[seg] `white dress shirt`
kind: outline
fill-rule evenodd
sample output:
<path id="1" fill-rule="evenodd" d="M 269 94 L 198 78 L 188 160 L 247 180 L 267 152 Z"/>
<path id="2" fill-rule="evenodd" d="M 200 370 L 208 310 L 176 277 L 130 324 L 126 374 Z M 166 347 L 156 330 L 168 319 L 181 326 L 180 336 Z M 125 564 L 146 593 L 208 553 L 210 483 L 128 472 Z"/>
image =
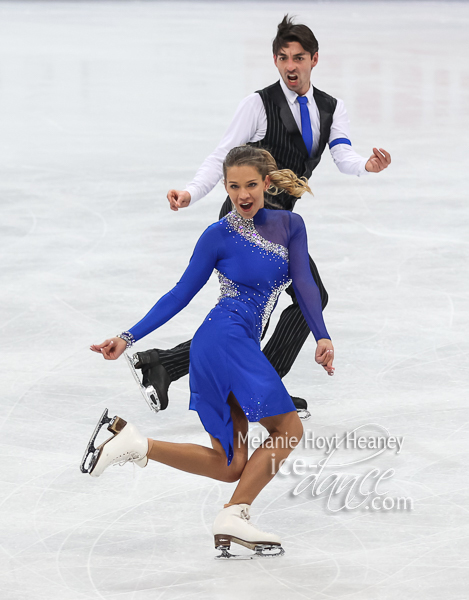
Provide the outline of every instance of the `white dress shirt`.
<path id="1" fill-rule="evenodd" d="M 267 117 L 261 97 L 258 93 L 253 93 L 241 101 L 231 123 L 221 141 L 213 153 L 207 157 L 198 170 L 194 178 L 185 188 L 191 195 L 191 205 L 209 193 L 223 176 L 223 162 L 229 150 L 237 146 L 264 139 L 267 129 Z M 360 176 L 366 173 L 365 166 L 368 159 L 364 158 L 356 153 L 351 146 L 345 143 L 340 143 L 329 149 L 336 165 L 342 173 Z M 350 140 L 348 116 L 343 101 L 337 98 L 337 104 L 335 109 L 328 144 L 341 137 Z M 308 99 L 308 106 L 313 134 L 313 142 L 312 155 L 314 156 L 318 149 L 320 133 L 320 122 L 319 111 L 313 96 L 312 84 L 305 95 Z M 293 116 L 301 133 L 301 123 L 300 106 L 296 99 L 298 95 L 293 91 L 289 90 L 281 78 L 280 84 L 291 109 Z"/>

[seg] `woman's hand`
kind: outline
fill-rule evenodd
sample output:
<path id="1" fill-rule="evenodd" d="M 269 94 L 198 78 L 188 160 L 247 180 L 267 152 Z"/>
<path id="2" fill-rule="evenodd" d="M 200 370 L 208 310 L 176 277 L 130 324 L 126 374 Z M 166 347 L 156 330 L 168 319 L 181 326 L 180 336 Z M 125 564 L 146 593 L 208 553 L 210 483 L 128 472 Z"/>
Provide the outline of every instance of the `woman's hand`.
<path id="1" fill-rule="evenodd" d="M 104 341 L 103 343 L 98 345 L 96 344 L 91 345 L 90 348 L 93 351 L 102 354 L 106 360 L 115 360 L 121 356 L 125 350 L 127 345 L 123 339 L 117 337 L 113 337 Z"/>
<path id="2" fill-rule="evenodd" d="M 317 347 L 315 355 L 315 359 L 318 364 L 322 365 L 329 375 L 333 377 L 335 369 L 332 365 L 334 358 L 334 349 L 331 340 L 323 338 L 325 339 L 320 339 L 317 343 Z"/>

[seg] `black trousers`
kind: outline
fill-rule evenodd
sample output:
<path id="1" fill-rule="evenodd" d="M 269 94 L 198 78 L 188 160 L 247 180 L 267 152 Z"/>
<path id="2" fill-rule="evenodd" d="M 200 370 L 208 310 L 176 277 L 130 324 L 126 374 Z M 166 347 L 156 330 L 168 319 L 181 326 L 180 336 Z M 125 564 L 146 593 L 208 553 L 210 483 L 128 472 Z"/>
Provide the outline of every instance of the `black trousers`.
<path id="1" fill-rule="evenodd" d="M 295 295 L 292 284 L 285 290 L 292 300 L 292 304 L 283 311 L 276 327 L 270 339 L 263 349 L 264 354 L 282 379 L 290 370 L 309 334 L 310 330 L 303 316 Z M 169 350 L 158 350 L 160 360 L 174 382 L 189 372 L 189 352 L 191 341 L 187 341 Z M 318 270 L 313 260 L 309 257 L 311 272 L 320 292 L 323 311 L 328 301 L 328 295 L 321 280 Z M 231 201 L 228 197 L 222 207 L 219 217 L 221 219 L 232 210 Z M 269 324 L 266 325 L 262 337 L 264 338 Z"/>

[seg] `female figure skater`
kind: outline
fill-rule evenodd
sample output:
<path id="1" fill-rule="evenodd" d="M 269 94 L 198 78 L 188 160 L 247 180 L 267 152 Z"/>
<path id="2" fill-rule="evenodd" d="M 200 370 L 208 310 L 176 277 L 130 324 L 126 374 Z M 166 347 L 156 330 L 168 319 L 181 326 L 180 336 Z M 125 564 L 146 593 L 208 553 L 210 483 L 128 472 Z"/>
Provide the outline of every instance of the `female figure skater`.
<path id="1" fill-rule="evenodd" d="M 224 162 L 225 186 L 235 208 L 226 217 L 208 227 L 197 242 L 191 261 L 177 285 L 157 302 L 145 317 L 128 331 L 91 348 L 109 360 L 115 360 L 135 341 L 139 340 L 165 323 L 189 303 L 216 269 L 221 287 L 219 300 L 194 336 L 190 351 L 190 409 L 197 411 L 204 427 L 210 436 L 212 448 L 184 443 L 173 443 L 144 438 L 134 426 L 118 417 L 110 419 L 105 412 L 90 442 L 81 469 L 97 478 L 109 465 L 131 461 L 144 468 L 150 459 L 189 472 L 228 482 L 238 482 L 234 494 L 216 518 L 213 528 L 215 547 L 222 550 L 222 556 L 230 557 L 228 550 L 232 541 L 256 550 L 261 555 L 268 549 L 283 553 L 278 536 L 260 531 L 249 523 L 249 507 L 301 439 L 303 428 L 294 405 L 279 376 L 260 350 L 261 334 L 281 291 L 292 282 L 301 309 L 317 342 L 315 360 L 333 376 L 333 347 L 323 320 L 319 291 L 310 273 L 305 225 L 300 215 L 282 210 L 264 209 L 264 192 L 277 193 L 283 190 L 298 197 L 311 189 L 290 170 L 278 171 L 275 161 L 267 151 L 249 146 L 231 149 Z M 260 422 L 269 432 L 269 438 L 248 458 L 247 434 L 249 421 Z M 114 436 L 97 448 L 92 444 L 104 422 Z M 88 469 L 82 468 L 90 454 L 91 458 Z"/>

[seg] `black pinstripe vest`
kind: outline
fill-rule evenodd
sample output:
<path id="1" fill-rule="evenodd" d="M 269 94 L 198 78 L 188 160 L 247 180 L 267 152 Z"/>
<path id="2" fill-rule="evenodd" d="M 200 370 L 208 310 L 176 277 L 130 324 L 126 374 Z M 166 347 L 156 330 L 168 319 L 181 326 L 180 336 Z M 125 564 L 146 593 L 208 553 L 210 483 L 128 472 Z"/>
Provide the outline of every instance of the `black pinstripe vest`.
<path id="1" fill-rule="evenodd" d="M 289 168 L 298 176 L 303 176 L 309 179 L 313 171 L 319 163 L 330 136 L 330 131 L 337 100 L 331 96 L 314 87 L 313 94 L 319 111 L 320 121 L 320 138 L 317 152 L 313 157 L 309 157 L 303 139 L 279 82 L 275 83 L 261 90 L 257 91 L 263 102 L 267 118 L 267 128 L 265 137 L 261 140 L 250 144 L 268 149 L 276 161 L 279 169 Z M 297 199 L 284 193 L 274 197 L 274 203 L 287 210 L 292 210 Z"/>

